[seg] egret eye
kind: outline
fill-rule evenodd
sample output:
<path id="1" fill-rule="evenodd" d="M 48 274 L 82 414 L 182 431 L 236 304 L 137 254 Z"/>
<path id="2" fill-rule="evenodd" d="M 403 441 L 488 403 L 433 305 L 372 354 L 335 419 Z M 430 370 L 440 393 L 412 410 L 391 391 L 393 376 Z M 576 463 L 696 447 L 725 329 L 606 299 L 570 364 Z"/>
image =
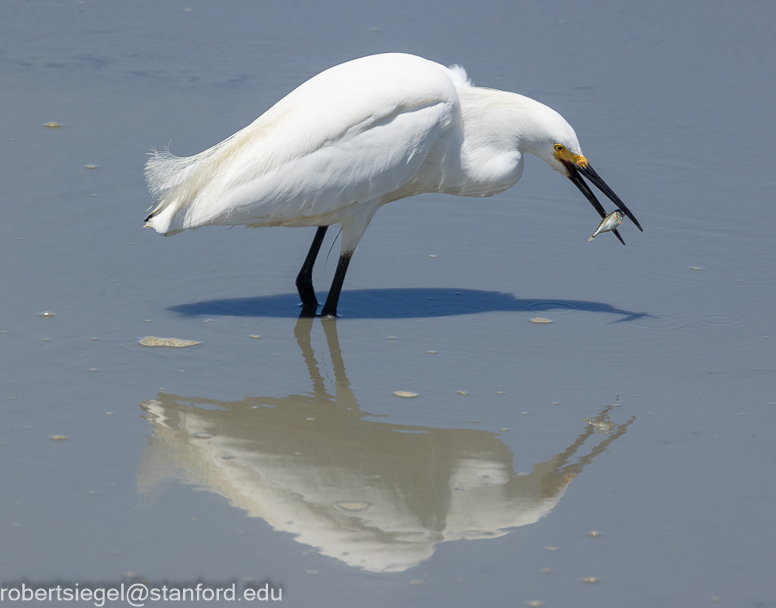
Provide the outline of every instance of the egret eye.
<path id="1" fill-rule="evenodd" d="M 564 146 L 560 144 L 555 144 L 554 149 L 555 147 L 556 152 L 560 152 L 564 150 Z"/>

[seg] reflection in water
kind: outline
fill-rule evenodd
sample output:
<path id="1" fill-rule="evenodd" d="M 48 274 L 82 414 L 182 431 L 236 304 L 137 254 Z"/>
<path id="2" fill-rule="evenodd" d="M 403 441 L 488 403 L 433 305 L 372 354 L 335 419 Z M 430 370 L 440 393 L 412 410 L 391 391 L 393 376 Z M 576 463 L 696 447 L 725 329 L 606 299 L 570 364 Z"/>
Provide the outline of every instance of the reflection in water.
<path id="1" fill-rule="evenodd" d="M 623 435 L 634 418 L 621 425 L 608 420 L 609 405 L 595 419 L 585 419 L 583 431 L 565 451 L 535 466 L 530 474 L 516 475 L 512 468 L 513 455 L 497 434 L 481 430 L 445 429 L 400 425 L 372 420 L 360 409 L 346 377 L 334 319 L 299 319 L 294 331 L 310 374 L 314 392 L 281 398 L 251 397 L 234 403 L 164 394 L 141 404 L 154 428 L 137 480 L 144 493 L 168 477 L 190 481 L 221 495 L 253 517 L 263 518 L 275 529 L 292 533 L 296 540 L 350 565 L 376 572 L 401 572 L 431 557 L 437 543 L 450 540 L 496 537 L 508 533 L 508 529 L 536 522 L 554 508 L 571 480 L 613 441 Z M 314 322 L 323 325 L 335 374 L 335 395 L 328 394 L 311 346 L 310 335 Z"/>

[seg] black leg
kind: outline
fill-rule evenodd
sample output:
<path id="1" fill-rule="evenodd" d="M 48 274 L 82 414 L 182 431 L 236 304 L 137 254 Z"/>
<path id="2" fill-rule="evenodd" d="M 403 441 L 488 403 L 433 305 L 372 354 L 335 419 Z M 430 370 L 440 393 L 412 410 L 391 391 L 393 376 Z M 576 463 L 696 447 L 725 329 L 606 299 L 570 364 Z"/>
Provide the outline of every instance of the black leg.
<path id="1" fill-rule="evenodd" d="M 320 226 L 317 229 L 314 239 L 301 269 L 296 279 L 296 286 L 304 308 L 308 309 L 312 308 L 313 316 L 318 304 L 314 291 L 312 280 L 312 275 L 313 267 L 315 262 L 327 230 L 328 226 Z"/>
<path id="2" fill-rule="evenodd" d="M 352 256 L 353 251 L 340 255 L 339 260 L 333 281 L 325 303 L 321 312 L 321 316 L 336 316 L 338 301 L 350 260 Z"/>

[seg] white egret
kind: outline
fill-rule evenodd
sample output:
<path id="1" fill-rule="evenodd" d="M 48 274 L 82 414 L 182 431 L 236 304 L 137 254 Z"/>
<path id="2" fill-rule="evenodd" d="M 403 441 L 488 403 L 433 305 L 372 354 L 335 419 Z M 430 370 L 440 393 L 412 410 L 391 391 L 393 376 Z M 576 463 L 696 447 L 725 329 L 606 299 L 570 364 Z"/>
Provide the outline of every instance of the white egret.
<path id="1" fill-rule="evenodd" d="M 586 161 L 572 127 L 554 110 L 520 94 L 472 86 L 461 66 L 447 67 L 410 54 L 390 53 L 361 58 L 327 69 L 288 94 L 251 124 L 203 153 L 184 158 L 156 152 L 147 163 L 145 174 L 156 203 L 145 224 L 166 236 L 207 225 L 318 227 L 313 243 L 295 282 L 305 310 L 314 314 L 318 305 L 313 289 L 312 270 L 328 225 L 340 224 L 342 228 L 341 252 L 335 275 L 321 315 L 336 315 L 339 296 L 351 256 L 377 210 L 386 203 L 421 193 L 440 193 L 477 197 L 491 196 L 507 190 L 521 178 L 525 153 L 536 155 L 573 182 L 603 218 L 605 210 L 581 176 L 596 186 L 641 229 L 640 223 Z"/>

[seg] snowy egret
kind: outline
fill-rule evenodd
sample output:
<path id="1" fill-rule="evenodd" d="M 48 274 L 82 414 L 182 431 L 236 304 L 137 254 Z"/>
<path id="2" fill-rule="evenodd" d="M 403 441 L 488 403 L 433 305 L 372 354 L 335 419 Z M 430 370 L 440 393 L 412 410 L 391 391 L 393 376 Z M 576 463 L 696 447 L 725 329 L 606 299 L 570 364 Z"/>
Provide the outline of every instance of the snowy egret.
<path id="1" fill-rule="evenodd" d="M 207 225 L 318 227 L 312 245 L 295 282 L 305 310 L 314 312 L 318 305 L 312 285 L 312 270 L 328 226 L 338 224 L 342 227 L 341 254 L 321 315 L 336 315 L 338 300 L 350 260 L 374 213 L 386 203 L 425 192 L 477 197 L 496 195 L 515 185 L 522 175 L 525 153 L 536 155 L 573 182 L 603 218 L 606 212 L 582 177 L 597 187 L 641 229 L 639 222 L 584 158 L 574 130 L 556 111 L 534 100 L 515 93 L 472 86 L 461 66 L 446 67 L 415 55 L 392 53 L 364 57 L 325 70 L 288 94 L 251 124 L 203 153 L 183 158 L 156 152 L 147 163 L 145 175 L 157 203 L 145 219 L 147 226 L 166 236 Z"/>

